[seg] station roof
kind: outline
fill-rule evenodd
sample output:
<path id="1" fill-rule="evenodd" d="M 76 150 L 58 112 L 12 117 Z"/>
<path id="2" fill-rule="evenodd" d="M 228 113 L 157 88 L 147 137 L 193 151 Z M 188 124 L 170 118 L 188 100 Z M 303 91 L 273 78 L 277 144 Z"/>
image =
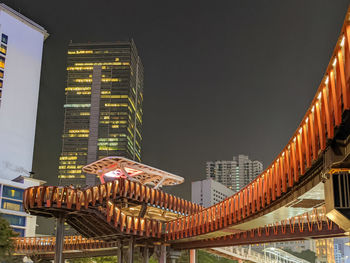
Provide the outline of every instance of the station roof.
<path id="1" fill-rule="evenodd" d="M 116 156 L 111 156 L 99 160 L 88 165 L 83 167 L 83 171 L 90 174 L 95 174 L 101 177 L 125 177 L 131 180 L 137 181 L 142 184 L 154 186 L 156 188 L 163 186 L 167 186 L 180 184 L 184 182 L 184 178 L 159 169 L 122 157 Z"/>

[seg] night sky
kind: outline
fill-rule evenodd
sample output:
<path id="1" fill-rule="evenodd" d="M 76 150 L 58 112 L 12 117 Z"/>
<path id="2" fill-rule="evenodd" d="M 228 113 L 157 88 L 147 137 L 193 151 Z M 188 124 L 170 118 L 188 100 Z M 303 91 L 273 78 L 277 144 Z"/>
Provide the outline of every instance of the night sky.
<path id="1" fill-rule="evenodd" d="M 33 170 L 38 178 L 46 180 L 50 184 L 57 184 L 57 171 L 63 125 L 64 90 L 66 79 L 66 55 L 68 42 L 109 41 L 131 38 L 135 40 L 145 70 L 144 97 L 143 162 L 184 177 L 186 181 L 183 185 L 166 190 L 185 198 L 190 198 L 190 181 L 205 179 L 205 162 L 209 160 L 230 160 L 233 156 L 241 153 L 263 162 L 266 168 L 285 145 L 299 124 L 317 89 L 328 63 L 341 28 L 349 0 L 268 0 L 190 1 L 144 1 L 90 0 L 78 1 L 18 0 L 2 1 L 44 27 L 50 34 L 44 47 Z"/>

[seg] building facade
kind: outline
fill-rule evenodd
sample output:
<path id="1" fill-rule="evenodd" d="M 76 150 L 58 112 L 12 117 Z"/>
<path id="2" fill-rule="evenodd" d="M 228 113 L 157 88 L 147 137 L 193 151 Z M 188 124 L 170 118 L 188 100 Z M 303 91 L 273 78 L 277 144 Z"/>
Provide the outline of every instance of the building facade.
<path id="1" fill-rule="evenodd" d="M 48 35 L 45 29 L 21 14 L 13 10 L 4 4 L 0 4 L 0 110 L 0 178 L 8 179 L 10 180 L 21 175 L 27 175 L 32 169 L 32 165 L 36 122 L 39 88 L 43 47 L 43 43 Z"/>
<path id="2" fill-rule="evenodd" d="M 192 182 L 192 186 L 191 197 L 192 202 L 200 205 L 205 207 L 209 207 L 217 203 L 222 201 L 228 197 L 233 196 L 234 192 L 222 184 L 217 182 L 210 178 L 205 180 Z"/>
<path id="3" fill-rule="evenodd" d="M 14 231 L 18 232 L 21 237 L 25 236 L 28 237 L 35 236 L 36 222 L 36 217 L 26 213 L 23 209 L 23 197 L 24 189 L 32 186 L 36 186 L 45 183 L 44 181 L 34 179 L 27 176 L 20 176 L 12 180 L 9 180 L 0 178 L 0 216 L 7 220 L 10 224 Z"/>
<path id="4" fill-rule="evenodd" d="M 65 185 L 71 184 L 80 186 L 95 185 L 97 181 L 96 176 L 83 173 L 82 167 L 99 159 L 109 156 L 120 156 L 141 162 L 142 121 L 143 87 L 143 67 L 134 42 L 131 40 L 105 43 L 87 43 L 81 44 L 71 43 L 68 48 L 67 71 L 66 102 L 64 106 L 65 112 L 62 151 L 59 162 L 59 175 L 60 184 Z"/>
<path id="5" fill-rule="evenodd" d="M 234 156 L 232 160 L 227 161 L 223 160 L 217 161 L 210 161 L 206 163 L 206 177 L 214 180 L 224 185 L 229 188 L 235 192 L 239 191 L 242 188 L 254 179 L 258 175 L 263 171 L 263 164 L 259 161 L 254 161 L 250 160 L 248 156 L 244 155 L 237 155 L 239 156 Z"/>

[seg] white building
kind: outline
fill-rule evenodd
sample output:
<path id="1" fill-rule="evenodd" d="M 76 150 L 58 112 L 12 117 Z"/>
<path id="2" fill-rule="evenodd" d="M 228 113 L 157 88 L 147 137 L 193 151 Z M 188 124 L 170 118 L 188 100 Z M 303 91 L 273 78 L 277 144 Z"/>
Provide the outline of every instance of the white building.
<path id="1" fill-rule="evenodd" d="M 237 155 L 239 156 L 234 156 L 232 160 L 227 161 L 223 160 L 217 161 L 210 161 L 206 163 L 206 177 L 211 178 L 216 181 L 221 183 L 235 192 L 239 191 L 243 187 L 251 181 L 258 175 L 263 171 L 263 164 L 259 161 L 254 161 L 250 160 L 248 156 L 244 155 Z"/>
<path id="2" fill-rule="evenodd" d="M 36 222 L 36 216 L 29 215 L 23 210 L 23 206 L 22 202 L 24 189 L 33 186 L 41 185 L 46 182 L 39 180 L 35 179 L 25 176 L 20 176 L 12 180 L 9 180 L 0 178 L 0 216 L 6 219 L 14 230 L 19 233 L 20 236 L 35 236 Z"/>
<path id="3" fill-rule="evenodd" d="M 4 4 L 0 4 L 0 128 L 0 178 L 5 178 L 10 180 L 19 176 L 28 174 L 32 168 L 33 153 L 39 89 L 43 44 L 44 40 L 48 35 L 45 29 Z"/>
<path id="4" fill-rule="evenodd" d="M 192 182 L 192 192 L 191 190 L 192 198 L 192 202 L 201 205 L 205 207 L 208 207 L 222 201 L 228 197 L 233 196 L 234 192 L 225 186 L 211 179 L 207 179 L 205 180 Z"/>

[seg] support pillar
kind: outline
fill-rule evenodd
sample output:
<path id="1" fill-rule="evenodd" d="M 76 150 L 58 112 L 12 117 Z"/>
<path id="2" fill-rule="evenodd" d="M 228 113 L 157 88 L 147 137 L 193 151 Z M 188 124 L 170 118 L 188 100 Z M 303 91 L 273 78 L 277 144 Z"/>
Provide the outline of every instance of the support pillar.
<path id="1" fill-rule="evenodd" d="M 196 250 L 195 249 L 191 249 L 190 252 L 190 263 L 197 263 L 196 256 Z"/>
<path id="2" fill-rule="evenodd" d="M 63 263 L 64 261 L 63 256 L 63 252 L 64 234 L 64 223 L 65 219 L 63 214 L 60 214 L 56 221 L 56 238 L 55 251 L 54 262 L 57 263 Z"/>
<path id="3" fill-rule="evenodd" d="M 128 263 L 133 263 L 134 261 L 133 255 L 134 253 L 134 237 L 133 237 L 131 238 L 130 238 L 128 246 Z"/>
<path id="4" fill-rule="evenodd" d="M 144 248 L 143 252 L 143 256 L 142 263 L 149 263 L 149 249 L 147 243 L 146 246 Z"/>
<path id="5" fill-rule="evenodd" d="M 118 246 L 117 253 L 117 263 L 123 263 L 123 247 L 121 241 L 118 241 L 117 246 Z"/>
<path id="6" fill-rule="evenodd" d="M 159 263 L 166 263 L 166 248 L 165 244 L 162 244 L 160 247 L 160 252 Z"/>

